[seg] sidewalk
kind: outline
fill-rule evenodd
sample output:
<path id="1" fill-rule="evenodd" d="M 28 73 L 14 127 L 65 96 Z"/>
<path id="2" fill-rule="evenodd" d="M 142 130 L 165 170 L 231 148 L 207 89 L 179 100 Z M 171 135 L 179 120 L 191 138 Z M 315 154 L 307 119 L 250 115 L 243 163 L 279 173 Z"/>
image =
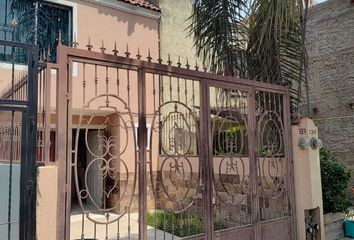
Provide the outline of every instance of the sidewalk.
<path id="1" fill-rule="evenodd" d="M 138 240 L 138 213 L 130 213 L 130 237 L 128 231 L 128 226 L 129 220 L 127 215 L 125 215 L 120 219 L 119 224 L 119 238 L 117 237 L 118 231 L 118 225 L 115 223 L 110 224 L 107 230 L 107 235 L 109 240 L 118 240 L 116 239 L 125 240 Z M 81 239 L 82 225 L 82 214 L 77 213 L 73 212 L 71 216 L 71 240 Z M 162 231 L 149 226 L 148 227 L 148 239 L 151 240 L 165 239 L 168 240 L 172 239 L 177 240 L 179 238 L 168 233 L 165 233 Z M 94 223 L 86 218 L 85 217 L 84 226 L 85 238 L 94 238 Z M 106 239 L 106 229 L 104 225 L 96 225 L 96 239 L 102 240 Z M 96 214 L 90 214 L 94 220 L 103 220 L 106 218 L 102 215 Z M 117 214 L 110 214 L 114 217 L 117 217 Z"/>

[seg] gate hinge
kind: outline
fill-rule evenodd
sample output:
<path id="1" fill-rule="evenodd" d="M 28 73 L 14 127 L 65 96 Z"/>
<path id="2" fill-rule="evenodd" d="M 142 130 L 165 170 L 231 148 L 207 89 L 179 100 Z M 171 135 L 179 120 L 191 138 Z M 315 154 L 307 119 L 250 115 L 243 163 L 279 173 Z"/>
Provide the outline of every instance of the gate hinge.
<path id="1" fill-rule="evenodd" d="M 68 191 L 68 184 L 65 184 L 64 187 L 64 192 L 67 193 Z"/>

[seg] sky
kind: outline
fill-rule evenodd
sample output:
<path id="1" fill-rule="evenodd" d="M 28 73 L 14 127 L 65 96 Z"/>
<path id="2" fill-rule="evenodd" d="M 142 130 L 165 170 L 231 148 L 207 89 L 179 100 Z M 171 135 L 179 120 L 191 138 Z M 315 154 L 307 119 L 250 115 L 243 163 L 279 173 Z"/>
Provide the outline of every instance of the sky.
<path id="1" fill-rule="evenodd" d="M 316 3 L 320 3 L 325 1 L 327 0 L 316 0 Z"/>

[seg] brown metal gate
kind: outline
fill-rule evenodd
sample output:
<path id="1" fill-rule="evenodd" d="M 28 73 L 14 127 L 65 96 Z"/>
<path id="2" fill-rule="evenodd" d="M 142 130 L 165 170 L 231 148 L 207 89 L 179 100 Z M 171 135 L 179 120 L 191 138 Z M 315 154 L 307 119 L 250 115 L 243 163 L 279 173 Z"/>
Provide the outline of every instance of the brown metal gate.
<path id="1" fill-rule="evenodd" d="M 238 239 L 277 240 L 296 239 L 295 232 L 293 183 L 290 139 L 289 87 L 211 74 L 195 65 L 191 70 L 188 63 L 184 66 L 179 62 L 173 67 L 170 60 L 164 65 L 159 58 L 155 64 L 149 55 L 145 62 L 138 52 L 137 59 L 131 59 L 128 50 L 125 57 L 118 56 L 116 51 L 109 55 L 102 46 L 102 52 L 73 48 L 60 45 L 58 49 L 58 64 L 49 64 L 49 70 L 56 69 L 57 80 L 55 124 L 56 147 L 55 160 L 59 170 L 59 215 L 58 239 Z"/>

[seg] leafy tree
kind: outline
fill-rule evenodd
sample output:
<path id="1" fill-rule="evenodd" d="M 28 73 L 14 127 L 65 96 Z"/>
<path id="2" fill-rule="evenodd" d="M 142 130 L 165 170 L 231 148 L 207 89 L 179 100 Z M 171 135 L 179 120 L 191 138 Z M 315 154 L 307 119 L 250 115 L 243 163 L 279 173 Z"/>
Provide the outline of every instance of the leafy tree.
<path id="1" fill-rule="evenodd" d="M 346 211 L 351 204 L 349 196 L 347 194 L 348 186 L 351 179 L 351 175 L 349 170 L 340 162 L 337 160 L 335 155 L 326 149 L 322 148 L 320 151 L 321 173 L 322 185 L 323 205 L 325 213 L 334 212 L 342 212 Z"/>
<path id="2" fill-rule="evenodd" d="M 302 84 L 306 79 L 306 71 L 305 27 L 307 8 L 310 0 L 194 0 L 189 33 L 193 36 L 198 55 L 210 69 L 227 75 L 253 79 L 266 82 L 287 85 L 291 85 L 292 99 L 292 107 L 297 110 L 300 101 L 299 97 L 301 93 Z"/>

